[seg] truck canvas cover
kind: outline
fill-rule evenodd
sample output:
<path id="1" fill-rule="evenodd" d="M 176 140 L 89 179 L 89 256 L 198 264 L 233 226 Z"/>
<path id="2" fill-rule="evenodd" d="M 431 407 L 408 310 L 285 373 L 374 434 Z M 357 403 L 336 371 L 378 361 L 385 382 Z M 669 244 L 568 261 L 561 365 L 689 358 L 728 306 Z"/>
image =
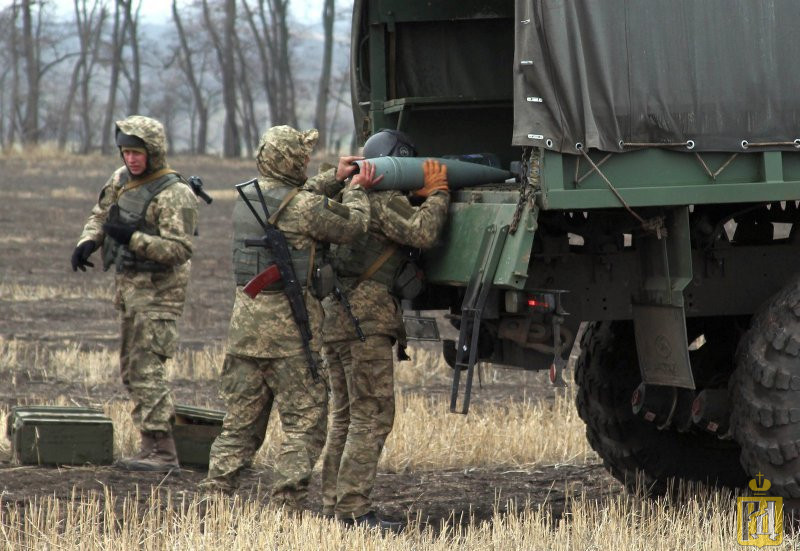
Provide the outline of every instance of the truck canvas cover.
<path id="1" fill-rule="evenodd" d="M 516 1 L 514 80 L 514 145 L 546 147 L 559 152 L 576 153 L 576 144 L 616 153 L 641 144 L 676 144 L 694 141 L 694 151 L 743 151 L 743 140 L 750 148 L 794 150 L 800 131 L 800 0 L 520 0 Z"/>

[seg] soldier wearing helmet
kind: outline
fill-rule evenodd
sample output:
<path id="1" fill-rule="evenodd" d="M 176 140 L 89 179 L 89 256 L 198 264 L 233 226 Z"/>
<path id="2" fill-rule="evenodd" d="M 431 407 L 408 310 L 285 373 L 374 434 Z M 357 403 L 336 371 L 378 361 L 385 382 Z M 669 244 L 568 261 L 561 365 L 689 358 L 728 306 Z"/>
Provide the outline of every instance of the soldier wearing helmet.
<path id="1" fill-rule="evenodd" d="M 333 515 L 345 522 L 391 529 L 397 528 L 378 519 L 369 496 L 373 488 L 378 460 L 394 420 L 394 397 L 392 348 L 394 341 L 405 341 L 400 298 L 411 298 L 420 291 L 419 270 L 410 262 L 409 249 L 427 249 L 434 245 L 446 219 L 450 199 L 445 166 L 429 158 L 424 164 L 425 186 L 415 193 L 426 200 L 419 206 L 413 206 L 406 195 L 398 191 L 370 192 L 369 199 L 371 213 L 369 231 L 348 244 L 337 246 L 332 252 L 333 261 L 365 338 L 362 342 L 341 303 L 330 296 L 323 301 L 325 312 L 323 353 L 326 360 L 331 392 L 331 420 L 322 474 L 323 514 Z M 396 130 L 381 130 L 366 141 L 362 152 L 367 159 L 385 156 L 416 156 L 416 151 L 408 136 Z"/>
<path id="2" fill-rule="evenodd" d="M 300 332 L 294 320 L 289 302 L 280 281 L 265 288 L 253 299 L 244 292 L 243 286 L 273 261 L 268 250 L 245 246 L 245 240 L 264 233 L 240 196 L 233 211 L 234 234 L 233 249 L 234 272 L 237 286 L 221 380 L 222 395 L 228 405 L 222 431 L 212 445 L 208 477 L 200 484 L 204 489 L 231 492 L 238 486 L 240 473 L 251 464 L 255 453 L 263 442 L 273 402 L 278 409 L 284 434 L 272 492 L 272 503 L 295 510 L 306 508 L 307 489 L 312 470 L 325 442 L 327 410 L 327 393 L 323 378 L 316 382 L 311 375 Z M 278 126 L 269 129 L 263 136 L 257 151 L 258 183 L 274 224 L 284 235 L 288 243 L 295 275 L 305 288 L 303 296 L 313 336 L 311 343 L 312 355 L 319 357 L 323 311 L 319 299 L 329 292 L 324 283 L 314 278 L 326 271 L 325 244 L 346 242 L 366 232 L 369 222 L 369 204 L 365 190 L 371 183 L 371 174 L 356 175 L 344 189 L 341 203 L 329 198 L 341 191 L 343 181 L 355 172 L 354 157 L 343 157 L 337 166 L 307 180 L 306 171 L 311 153 L 318 139 L 317 130 L 299 131 L 288 126 Z M 255 198 L 258 193 L 253 189 L 245 192 Z"/>
<path id="3" fill-rule="evenodd" d="M 390 129 L 383 129 L 372 135 L 365 143 L 363 149 L 363 156 L 367 159 L 389 156 L 398 157 L 416 157 L 416 149 L 408 135 L 401 131 Z"/>
<path id="4" fill-rule="evenodd" d="M 169 471 L 179 467 L 171 430 L 174 408 L 165 373 L 165 361 L 174 355 L 177 345 L 177 321 L 183 310 L 192 254 L 192 239 L 197 221 L 197 202 L 191 189 L 177 172 L 169 168 L 166 161 L 166 137 L 162 124 L 157 120 L 142 116 L 132 116 L 116 122 L 116 142 L 125 165 L 115 171 L 104 185 L 80 236 L 71 259 L 73 271 L 95 266 L 89 260 L 92 253 L 102 245 L 104 269 L 115 268 L 115 307 L 120 311 L 121 329 L 120 368 L 122 380 L 134 404 L 132 418 L 141 435 L 141 450 L 134 457 L 118 461 L 117 466 L 126 470 Z"/>

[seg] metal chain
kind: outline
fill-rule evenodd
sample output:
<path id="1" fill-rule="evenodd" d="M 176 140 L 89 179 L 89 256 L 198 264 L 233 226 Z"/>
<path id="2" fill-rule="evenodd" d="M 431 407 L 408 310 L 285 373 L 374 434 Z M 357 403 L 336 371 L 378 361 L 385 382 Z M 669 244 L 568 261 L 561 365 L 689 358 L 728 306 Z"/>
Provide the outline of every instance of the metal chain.
<path id="1" fill-rule="evenodd" d="M 513 235 L 517 229 L 526 204 L 533 208 L 533 199 L 536 186 L 532 183 L 531 178 L 532 167 L 531 166 L 531 158 L 534 153 L 533 148 L 527 147 L 523 149 L 521 159 L 521 179 L 519 189 L 519 198 L 509 229 L 509 234 Z M 537 161 L 536 166 L 533 170 L 537 172 L 536 176 L 538 182 L 538 173 L 539 167 Z"/>

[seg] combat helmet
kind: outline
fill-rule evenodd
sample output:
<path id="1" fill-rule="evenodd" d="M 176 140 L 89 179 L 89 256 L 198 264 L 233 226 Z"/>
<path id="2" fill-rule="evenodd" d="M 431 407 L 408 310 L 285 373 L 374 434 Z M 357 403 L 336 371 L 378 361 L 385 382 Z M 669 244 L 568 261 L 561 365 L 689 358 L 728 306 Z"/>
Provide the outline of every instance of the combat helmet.
<path id="1" fill-rule="evenodd" d="M 363 150 L 363 156 L 368 159 L 386 156 L 407 157 L 415 157 L 417 154 L 416 149 L 409 136 L 401 131 L 392 129 L 381 129 L 370 137 L 365 143 Z"/>

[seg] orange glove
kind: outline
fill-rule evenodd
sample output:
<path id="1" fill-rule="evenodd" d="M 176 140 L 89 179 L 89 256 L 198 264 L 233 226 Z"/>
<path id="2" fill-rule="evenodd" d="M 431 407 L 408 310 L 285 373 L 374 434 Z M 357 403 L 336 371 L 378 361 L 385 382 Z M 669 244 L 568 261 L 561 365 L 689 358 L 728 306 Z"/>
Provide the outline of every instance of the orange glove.
<path id="1" fill-rule="evenodd" d="M 435 191 L 441 190 L 445 191 L 449 191 L 447 176 L 447 166 L 433 159 L 426 159 L 423 164 L 424 183 L 422 188 L 415 191 L 414 194 L 419 197 L 428 197 Z"/>

